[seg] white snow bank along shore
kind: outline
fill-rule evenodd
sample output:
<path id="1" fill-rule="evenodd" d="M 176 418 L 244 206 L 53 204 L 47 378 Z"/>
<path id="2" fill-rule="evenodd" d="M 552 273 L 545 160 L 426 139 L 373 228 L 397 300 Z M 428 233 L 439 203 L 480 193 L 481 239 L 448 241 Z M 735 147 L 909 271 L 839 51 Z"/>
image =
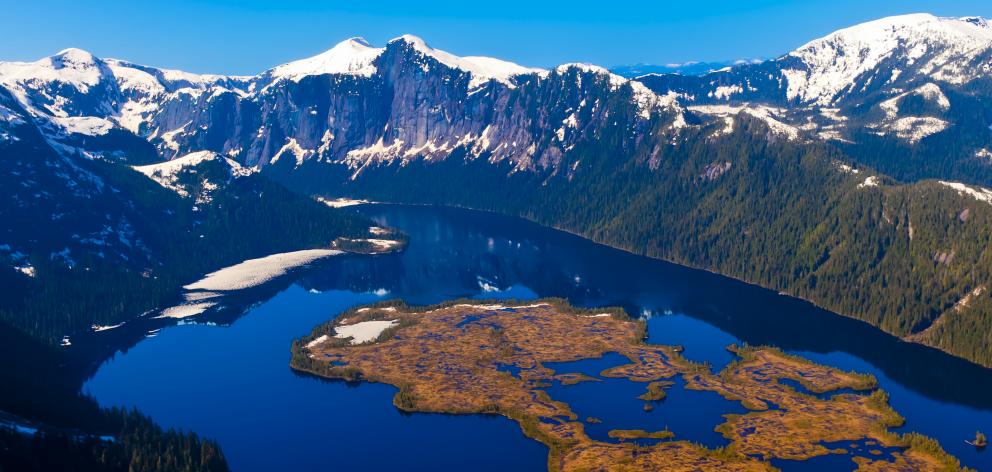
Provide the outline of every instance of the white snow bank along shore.
<path id="1" fill-rule="evenodd" d="M 328 339 L 328 335 L 321 335 L 312 341 L 306 344 L 306 348 L 309 349 L 313 348 L 315 346 L 324 342 Z"/>
<path id="2" fill-rule="evenodd" d="M 367 200 L 359 199 L 342 198 L 332 199 L 328 199 L 321 197 L 317 197 L 316 200 L 330 207 L 335 208 L 340 208 L 364 204 L 373 203 Z"/>
<path id="3" fill-rule="evenodd" d="M 201 280 L 183 287 L 187 290 L 224 291 L 240 290 L 257 286 L 284 275 L 291 269 L 328 257 L 342 254 L 342 251 L 329 249 L 312 249 L 271 255 L 261 258 L 247 260 L 241 263 L 208 274 Z"/>
<path id="4" fill-rule="evenodd" d="M 218 303 L 215 302 L 202 302 L 198 303 L 189 303 L 176 306 L 165 309 L 157 318 L 170 318 L 183 319 L 201 314 Z"/>
<path id="5" fill-rule="evenodd" d="M 181 319 L 196 316 L 219 304 L 219 299 L 229 292 L 256 287 L 286 274 L 292 269 L 303 266 L 321 259 L 341 254 L 342 251 L 327 249 L 314 249 L 283 253 L 279 253 L 256 259 L 251 259 L 206 275 L 203 279 L 183 287 L 188 291 L 182 295 L 186 302 L 163 310 L 156 318 L 172 318 Z"/>
<path id="6" fill-rule="evenodd" d="M 380 321 L 382 320 L 376 320 L 372 321 L 367 321 L 356 323 L 351 325 L 335 327 L 335 337 L 341 339 L 352 338 L 351 343 L 353 345 L 361 344 L 367 342 L 377 339 L 383 331 L 397 324 L 399 320 Z M 319 338 L 314 342 L 316 343 L 324 341 Z M 309 343 L 306 347 L 311 347 Z"/>

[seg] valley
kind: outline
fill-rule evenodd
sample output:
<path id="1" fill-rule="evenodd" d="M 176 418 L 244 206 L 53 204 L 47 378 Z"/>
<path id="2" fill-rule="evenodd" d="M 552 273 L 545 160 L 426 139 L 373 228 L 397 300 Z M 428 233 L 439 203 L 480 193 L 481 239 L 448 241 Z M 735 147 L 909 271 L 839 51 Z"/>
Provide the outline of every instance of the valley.
<path id="1" fill-rule="evenodd" d="M 324 467 L 317 442 L 278 443 L 286 455 L 258 450 L 257 431 L 234 427 L 245 405 L 219 399 L 243 397 L 282 417 L 246 416 L 261 431 L 308 431 L 311 438 L 333 437 L 345 468 L 397 468 L 404 454 L 386 458 L 364 449 L 374 431 L 356 424 L 352 438 L 330 431 L 334 412 L 322 412 L 323 428 L 284 418 L 315 415 L 328 391 L 339 402 L 356 402 L 346 389 L 361 389 L 378 399 L 358 402 L 380 424 L 406 432 L 405 457 L 450 441 L 466 452 L 432 459 L 442 468 L 465 468 L 489 453 L 465 432 L 481 430 L 500 453 L 487 464 L 498 469 L 586 469 L 622 464 L 641 469 L 679 463 L 686 468 L 766 470 L 773 468 L 948 469 L 992 467 L 987 453 L 961 442 L 992 419 L 992 118 L 992 23 L 981 17 L 911 13 L 864 21 L 793 45 L 770 59 L 604 67 L 575 61 L 532 67 L 493 57 L 453 54 L 411 34 L 344 39 L 321 53 L 240 75 L 195 73 L 106 57 L 73 46 L 39 59 L 0 62 L 0 355 L 19 361 L 0 365 L 0 417 L 13 419 L 0 432 L 1 469 L 60 469 L 62 455 L 93 469 L 239 470 Z M 272 389 L 301 400 L 287 407 L 257 392 Z M 26 432 L 36 430 L 45 461 L 40 463 Z M 228 359 L 202 349 L 214 341 L 226 346 Z M 282 361 L 291 344 L 293 372 Z"/>
<path id="2" fill-rule="evenodd" d="M 720 276 L 622 252 L 528 222 L 489 213 L 423 206 L 371 205 L 358 208 L 381 227 L 396 228 L 411 238 L 403 252 L 374 256 L 343 255 L 244 295 L 231 309 L 164 327 L 153 337 L 123 342 L 130 347 L 107 360 L 82 388 L 103 407 L 135 406 L 166 427 L 185 427 L 217 440 L 234 470 L 264 470 L 281 466 L 308 470 L 328 466 L 327 450 L 333 451 L 335 468 L 393 468 L 414 462 L 444 468 L 545 470 L 549 449 L 524 435 L 516 422 L 494 415 L 403 413 L 391 403 L 398 390 L 386 384 L 326 380 L 289 369 L 291 343 L 312 333 L 313 327 L 375 302 L 401 299 L 415 307 L 468 297 L 467 303 L 512 306 L 537 304 L 541 298 L 562 297 L 585 313 L 615 312 L 600 307 L 617 306 L 645 321 L 648 345 L 683 346 L 679 355 L 694 364 L 708 364 L 713 373 L 725 370 L 738 357 L 726 349 L 730 345 L 772 346 L 840 372 L 858 372 L 873 376 L 905 423 L 896 434 L 913 431 L 932 438 L 963 465 L 980 470 L 989 467 L 989 456 L 962 442 L 992 420 L 987 396 L 992 380 L 988 370 L 921 345 L 903 342 L 866 324 L 815 308 L 807 303 Z M 610 353 L 587 362 L 546 364 L 559 373 L 575 373 L 544 388 L 553 399 L 568 403 L 591 440 L 612 443 L 609 431 L 674 432 L 677 438 L 718 449 L 730 443 L 715 427 L 727 421 L 722 415 L 752 412 L 712 390 L 692 390 L 680 374 L 660 382 L 671 382 L 663 401 L 641 401 L 650 383 L 601 376 L 599 372 L 630 362 Z M 101 345 L 126 336 L 125 327 L 73 339 L 73 347 Z M 386 316 L 378 323 L 351 323 L 348 333 L 361 333 L 361 339 L 375 338 L 396 319 Z M 851 457 L 834 454 L 793 462 L 796 467 L 836 458 L 841 467 L 856 467 Z M 862 440 L 856 452 L 850 444 L 828 443 L 827 449 L 851 449 L 851 456 L 873 456 Z M 780 384 L 810 396 L 824 396 L 782 379 Z M 390 454 L 380 454 L 384 431 L 390 433 Z M 503 365 L 501 374 L 520 375 L 515 366 Z M 136 384 L 133 379 L 150 370 L 158 373 Z M 130 327 L 140 336 L 147 332 L 137 324 Z M 573 381 L 596 376 L 600 381 Z M 850 393 L 846 388 L 824 394 Z"/>
<path id="3" fill-rule="evenodd" d="M 598 66 L 572 63 L 541 70 L 492 58 L 460 57 L 432 47 L 418 36 L 402 35 L 379 47 L 353 37 L 316 56 L 283 64 L 252 76 L 197 75 L 98 57 L 75 48 L 38 61 L 0 63 L 0 102 L 5 109 L 0 153 L 20 166 L 17 156 L 40 155 L 67 169 L 132 167 L 198 208 L 243 181 L 275 180 L 300 197 L 356 197 L 382 201 L 464 206 L 528 218 L 634 252 L 716 272 L 798 296 L 911 341 L 922 342 L 986 366 L 992 365 L 992 339 L 984 335 L 992 326 L 992 301 L 986 288 L 992 267 L 987 249 L 991 209 L 984 186 L 992 186 L 988 62 L 992 54 L 992 29 L 982 18 L 915 14 L 880 19 L 837 31 L 775 59 L 745 63 L 699 75 L 653 74 L 626 79 Z M 33 242 L 22 226 L 10 227 L 2 242 L 15 281 L 51 260 L 66 268 L 82 257 L 110 253 L 99 241 L 132 260 L 137 256 L 127 245 L 154 206 L 132 215 L 101 214 L 96 207 L 85 210 L 107 222 L 56 232 L 76 239 Z M 61 215 L 60 198 L 33 190 L 22 169 L 12 166 L 12 190 L 28 184 L 15 206 L 40 216 Z M 99 193 L 91 170 L 73 178 L 74 192 Z M 81 327 L 64 325 L 42 328 L 52 338 Z M 185 169 L 203 169 L 199 177 L 177 182 L 173 174 L 191 175 Z M 119 323 L 120 315 L 110 315 L 97 324 Z M 486 191 L 478 192 L 457 182 L 472 182 Z M 124 236 L 108 243 L 108 230 Z M 942 317 L 952 308 L 962 315 Z M 856 51 L 865 61 L 849 60 Z"/>

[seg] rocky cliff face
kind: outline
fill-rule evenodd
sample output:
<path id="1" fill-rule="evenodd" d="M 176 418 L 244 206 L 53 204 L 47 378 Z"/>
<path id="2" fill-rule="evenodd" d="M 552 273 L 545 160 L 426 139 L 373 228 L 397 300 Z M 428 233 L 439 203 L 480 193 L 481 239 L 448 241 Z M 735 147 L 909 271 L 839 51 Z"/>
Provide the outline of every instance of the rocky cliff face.
<path id="1" fill-rule="evenodd" d="M 298 166 L 308 161 L 345 164 L 356 178 L 366 166 L 420 159 L 431 161 L 444 159 L 456 152 L 470 159 L 484 158 L 494 162 L 510 161 L 517 170 L 557 169 L 567 151 L 581 141 L 595 139 L 600 129 L 611 126 L 629 127 L 632 147 L 655 131 L 675 130 L 684 122 L 683 111 L 674 98 L 654 94 L 641 85 L 592 66 L 566 65 L 550 71 L 534 71 L 495 78 L 444 63 L 418 40 L 405 37 L 391 42 L 369 63 L 373 73 L 306 74 L 288 79 L 267 72 L 250 84 L 251 93 L 224 92 L 199 95 L 195 100 L 182 95 L 164 103 L 159 114 L 150 118 L 151 139 L 164 153 L 206 149 L 227 154 L 250 166 L 264 166 L 287 158 Z"/>
<path id="2" fill-rule="evenodd" d="M 566 175 L 576 172 L 570 152 L 578 146 L 617 134 L 609 153 L 651 162 L 687 134 L 712 138 L 731 132 L 742 120 L 762 120 L 771 130 L 770 139 L 830 142 L 849 150 L 853 158 L 903 177 L 892 164 L 875 159 L 880 147 L 895 147 L 905 154 L 927 156 L 941 148 L 947 166 L 939 167 L 919 157 L 923 177 L 975 176 L 975 183 L 992 183 L 992 108 L 988 107 L 992 91 L 992 29 L 982 18 L 939 18 L 929 15 L 906 15 L 858 25 L 811 42 L 772 61 L 743 64 L 700 76 L 655 74 L 628 80 L 595 66 L 571 64 L 548 70 L 532 69 L 492 58 L 455 56 L 432 48 L 419 38 L 404 35 L 377 49 L 358 37 L 350 39 L 319 55 L 279 66 L 252 77 L 197 75 L 99 58 L 73 48 L 33 63 L 0 63 L 0 85 L 8 88 L 50 142 L 63 152 L 145 164 L 201 151 L 218 152 L 248 167 L 321 163 L 345 169 L 348 177 L 357 178 L 370 166 L 459 158 L 509 164 L 510 172 L 535 171 Z"/>

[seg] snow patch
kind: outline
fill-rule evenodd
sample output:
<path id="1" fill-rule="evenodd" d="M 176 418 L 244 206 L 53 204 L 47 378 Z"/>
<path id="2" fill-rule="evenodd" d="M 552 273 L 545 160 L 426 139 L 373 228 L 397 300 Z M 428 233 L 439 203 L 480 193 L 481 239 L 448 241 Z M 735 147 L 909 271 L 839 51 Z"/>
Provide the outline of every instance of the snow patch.
<path id="1" fill-rule="evenodd" d="M 383 321 L 381 320 L 373 320 L 356 323 L 351 325 L 335 327 L 335 337 L 341 339 L 351 338 L 350 344 L 355 345 L 365 343 L 377 339 L 383 331 L 398 324 L 398 320 Z"/>
<path id="2" fill-rule="evenodd" d="M 787 98 L 805 103 L 825 106 L 834 102 L 860 77 L 876 68 L 888 59 L 899 58 L 935 79 L 953 83 L 961 83 L 975 76 L 975 71 L 960 67 L 961 62 L 953 59 L 970 57 L 992 46 L 992 31 L 984 20 L 976 21 L 972 18 L 941 18 L 927 14 L 911 14 L 880 19 L 840 30 L 823 38 L 809 42 L 787 56 L 800 60 L 805 67 L 783 70 L 787 85 Z M 893 74 L 892 81 L 899 75 Z"/>
<path id="3" fill-rule="evenodd" d="M 801 131 L 796 127 L 789 125 L 781 121 L 784 110 L 776 108 L 760 105 L 746 105 L 742 106 L 720 105 L 698 105 L 687 107 L 690 111 L 727 118 L 743 114 L 751 116 L 765 122 L 773 133 L 791 140 L 798 140 Z M 727 125 L 722 132 L 728 132 L 732 131 L 733 123 L 727 121 Z"/>
<path id="4" fill-rule="evenodd" d="M 99 332 L 111 330 L 120 327 L 125 323 L 119 323 L 114 325 L 97 325 L 95 324 L 90 327 L 93 332 Z"/>
<path id="5" fill-rule="evenodd" d="M 308 349 L 310 349 L 324 342 L 328 339 L 329 339 L 327 335 L 322 335 L 307 343 L 305 347 Z"/>
<path id="6" fill-rule="evenodd" d="M 99 136 L 107 134 L 110 130 L 114 128 L 114 123 L 108 120 L 102 118 L 88 117 L 54 117 L 50 119 L 69 133 L 91 136 Z"/>
<path id="7" fill-rule="evenodd" d="M 189 197 L 189 191 L 178 183 L 180 172 L 208 161 L 217 161 L 225 163 L 233 177 L 242 177 L 255 173 L 252 169 L 243 167 L 235 161 L 216 153 L 208 151 L 199 151 L 162 163 L 140 166 L 133 166 L 132 168 L 158 183 L 160 185 L 184 197 Z M 204 186 L 206 190 L 216 189 L 218 185 L 207 182 Z M 202 198 L 206 195 L 198 197 L 198 203 Z"/>
<path id="8" fill-rule="evenodd" d="M 719 86 L 713 91 L 709 95 L 713 98 L 724 100 L 729 100 L 733 94 L 738 94 L 743 93 L 743 88 L 739 85 L 734 85 L 730 86 Z"/>
<path id="9" fill-rule="evenodd" d="M 857 188 L 861 189 L 874 187 L 878 187 L 880 183 L 879 177 L 875 176 L 868 176 L 862 183 L 858 184 Z"/>

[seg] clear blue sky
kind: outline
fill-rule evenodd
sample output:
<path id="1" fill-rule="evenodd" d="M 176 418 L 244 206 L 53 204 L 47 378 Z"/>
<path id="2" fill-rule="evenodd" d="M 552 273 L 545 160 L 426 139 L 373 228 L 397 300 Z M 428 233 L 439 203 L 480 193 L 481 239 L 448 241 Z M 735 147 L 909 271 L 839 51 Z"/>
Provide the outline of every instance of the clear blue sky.
<path id="1" fill-rule="evenodd" d="M 406 32 L 420 36 L 433 46 L 461 55 L 489 55 L 532 66 L 547 66 L 567 62 L 587 62 L 608 66 L 636 63 L 664 63 L 774 57 L 835 29 L 884 16 L 924 11 L 945 16 L 992 16 L 992 0 L 792 0 L 588 1 L 498 0 L 428 1 L 354 0 L 349 1 L 161 0 L 108 1 L 104 0 L 0 0 L 4 18 L 0 30 L 0 60 L 34 60 L 70 46 L 88 50 L 99 56 L 126 59 L 145 64 L 204 73 L 251 74 L 288 61 L 316 54 L 350 36 L 362 36 L 377 45 Z"/>

